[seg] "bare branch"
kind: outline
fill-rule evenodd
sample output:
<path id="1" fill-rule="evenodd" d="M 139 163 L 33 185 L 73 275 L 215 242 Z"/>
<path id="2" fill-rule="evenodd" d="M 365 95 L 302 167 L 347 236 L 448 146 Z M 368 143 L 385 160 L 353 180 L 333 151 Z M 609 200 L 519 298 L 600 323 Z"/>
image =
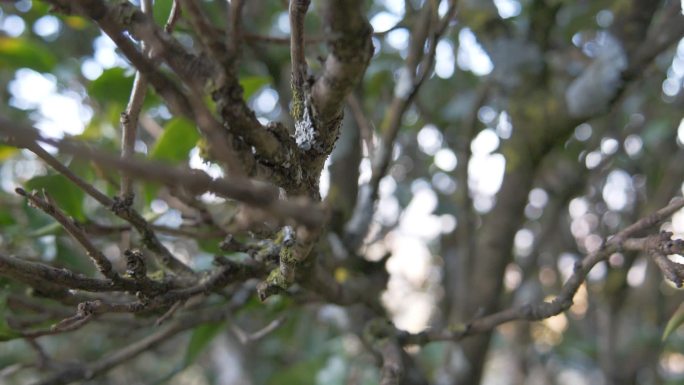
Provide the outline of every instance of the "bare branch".
<path id="1" fill-rule="evenodd" d="M 82 246 L 86 253 L 91 259 L 99 271 L 106 277 L 113 281 L 117 281 L 120 277 L 112 268 L 111 262 L 105 257 L 103 253 L 94 246 L 90 241 L 87 235 L 70 219 L 57 207 L 46 191 L 42 191 L 46 200 L 41 199 L 36 193 L 29 193 L 18 187 L 15 191 L 20 195 L 28 199 L 34 206 L 39 208 L 59 222 L 66 231 Z"/>
<path id="2" fill-rule="evenodd" d="M 241 344 L 245 345 L 259 340 L 276 330 L 285 322 L 285 317 L 281 316 L 272 321 L 267 325 L 261 329 L 249 334 L 240 328 L 235 324 L 231 325 L 231 330 L 234 332 Z"/>
<path id="3" fill-rule="evenodd" d="M 136 357 L 140 354 L 156 346 L 168 341 L 174 336 L 186 330 L 191 329 L 204 323 L 213 322 L 219 322 L 224 320 L 226 316 L 226 310 L 220 310 L 207 313 L 201 313 L 186 316 L 173 322 L 166 327 L 148 336 L 130 344 L 106 357 L 88 364 L 67 368 L 37 383 L 36 385 L 59 385 L 91 379 L 102 374 L 123 363 Z"/>
<path id="4" fill-rule="evenodd" d="M 296 121 L 302 120 L 305 93 L 304 89 L 307 71 L 307 64 L 305 59 L 304 44 L 304 20 L 311 0 L 290 0 L 289 9 L 289 17 L 291 34 L 290 39 L 290 49 L 292 78 L 291 76 L 294 106 L 300 106 L 299 110 L 295 107 L 293 110 L 293 115 Z"/>
<path id="5" fill-rule="evenodd" d="M 233 65 L 232 61 L 233 56 L 233 52 L 229 52 L 223 38 L 214 27 L 211 22 L 202 10 L 198 2 L 191 0 L 180 0 L 191 24 L 205 51 L 218 63 L 224 67 Z"/>
<path id="6" fill-rule="evenodd" d="M 122 150 L 121 154 L 122 158 L 126 159 L 133 156 L 137 130 L 138 118 L 145 98 L 147 86 L 147 81 L 144 75 L 137 71 L 135 77 L 129 101 L 125 111 L 121 114 L 122 136 Z M 133 189 L 131 181 L 129 177 L 124 175 L 121 180 L 121 196 L 123 200 L 132 199 L 133 195 Z"/>
<path id="7" fill-rule="evenodd" d="M 394 90 L 394 96 L 380 126 L 380 132 L 382 137 L 378 146 L 374 151 L 371 180 L 359 190 L 359 196 L 353 215 L 345 229 L 346 233 L 345 240 L 349 249 L 355 250 L 359 247 L 367 232 L 373 216 L 375 200 L 377 200 L 380 181 L 386 175 L 390 162 L 394 144 L 404 115 L 424 82 L 432 72 L 437 43 L 445 32 L 455 12 L 455 1 L 452 1 L 446 15 L 440 20 L 436 20 L 437 10 L 432 3 L 426 4 L 417 23 L 412 30 L 409 51 L 404 67 L 400 71 L 398 80 Z M 424 49 L 426 43 L 429 43 L 429 50 L 425 54 Z M 421 73 L 416 74 L 419 68 Z"/>
<path id="8" fill-rule="evenodd" d="M 145 282 L 141 282 L 121 277 L 115 281 L 91 278 L 85 276 L 66 269 L 59 269 L 41 263 L 33 262 L 0 253 L 0 275 L 29 285 L 38 289 L 41 293 L 58 295 L 68 289 L 81 290 L 91 292 L 107 292 L 122 291 L 152 293 L 165 292 L 175 287 L 172 282 L 159 282 L 151 280 Z"/>
<path id="9" fill-rule="evenodd" d="M 365 71 L 373 52 L 371 37 L 372 29 L 362 11 L 362 0 L 329 0 L 324 3 L 323 22 L 327 27 L 326 35 L 331 37 L 328 43 L 330 51 L 325 61 L 323 72 L 313 85 L 311 91 L 313 117 L 318 135 L 317 140 L 319 149 L 327 156 L 331 149 L 339 129 L 345 99 L 359 81 Z"/>
<path id="10" fill-rule="evenodd" d="M 40 146 L 37 142 L 40 137 L 32 127 L 25 127 L 0 117 L 0 130 L 6 138 L 9 144 L 30 150 L 84 191 L 121 218 L 133 225 L 143 238 L 146 247 L 159 256 L 162 265 L 181 275 L 193 276 L 192 270 L 177 259 L 171 253 L 157 238 L 149 223 L 137 212 L 131 208 L 129 202 L 109 198 L 90 184 L 75 174 Z M 126 161 L 109 154 L 108 157 L 125 163 Z M 97 151 L 88 148 L 85 152 L 97 153 Z"/>
<path id="11" fill-rule="evenodd" d="M 306 199 L 296 201 L 280 200 L 278 188 L 269 184 L 236 177 L 229 181 L 225 178 L 213 179 L 203 171 L 171 167 L 163 163 L 149 161 L 127 160 L 83 146 L 69 140 L 58 141 L 41 137 L 32 127 L 28 127 L 0 118 L 0 131 L 10 142 L 23 147 L 33 142 L 40 141 L 54 146 L 66 153 L 94 161 L 105 167 L 116 168 L 128 174 L 174 186 L 183 186 L 190 193 L 197 194 L 212 192 L 220 196 L 241 201 L 255 207 L 265 209 L 279 219 L 284 220 L 293 219 L 311 227 L 319 226 L 323 221 L 325 215 L 321 209 L 308 203 Z M 147 222 L 129 207 L 114 207 L 114 213 L 128 220 L 140 231 L 145 234 L 153 232 Z"/>
<path id="12" fill-rule="evenodd" d="M 472 281 L 473 258 L 477 257 L 476 244 L 476 214 L 470 193 L 470 183 L 469 166 L 472 155 L 471 144 L 478 132 L 478 112 L 487 99 L 491 85 L 491 81 L 486 81 L 478 90 L 472 106 L 463 122 L 462 133 L 451 143 L 453 148 L 458 155 L 458 162 L 454 173 L 459 185 L 464 186 L 455 193 L 455 199 L 460 208 L 458 219 L 462 224 L 458 226 L 455 232 L 446 236 L 445 241 L 455 246 L 458 253 L 455 258 L 445 258 L 445 282 L 448 291 L 453 281 L 455 290 L 454 297 L 455 313 L 462 315 L 466 312 L 465 308 Z"/>
<path id="13" fill-rule="evenodd" d="M 219 228 L 206 230 L 208 229 L 193 230 L 184 227 L 176 228 L 163 225 L 151 224 L 150 226 L 155 232 L 159 233 L 196 239 L 207 239 L 220 238 L 226 236 L 226 231 Z M 86 233 L 94 235 L 100 235 L 130 231 L 134 228 L 129 225 L 104 225 L 90 221 L 78 223 L 77 226 L 83 228 Z"/>
<path id="14" fill-rule="evenodd" d="M 92 18 L 99 26 L 116 44 L 137 69 L 143 74 L 165 100 L 174 112 L 196 122 L 201 132 L 206 136 L 210 154 L 234 172 L 240 172 L 230 133 L 215 119 L 204 104 L 198 88 L 216 72 L 216 66 L 187 52 L 177 41 L 157 27 L 152 19 L 127 2 L 112 4 L 99 0 L 51 0 L 56 4 L 77 10 L 83 15 Z M 138 50 L 128 37 L 128 33 L 145 42 L 150 50 L 152 58 L 163 58 L 191 91 L 191 95 L 187 95 L 172 81 L 160 72 L 154 62 Z M 252 158 L 252 153 L 243 149 L 239 156 L 244 159 Z"/>
<path id="15" fill-rule="evenodd" d="M 56 6 L 61 10 L 76 10 L 96 21 L 101 28 L 117 45 L 122 52 L 140 72 L 146 76 L 148 80 L 165 100 L 173 111 L 185 116 L 192 117 L 194 114 L 187 98 L 176 84 L 158 70 L 152 61 L 140 52 L 127 35 L 116 19 L 116 15 L 133 14 L 138 21 L 142 20 L 146 21 L 145 25 L 153 25 L 153 22 L 129 3 L 122 3 L 115 8 L 99 0 L 51 0 L 50 3 Z M 158 41 L 153 42 L 148 39 L 141 39 L 146 41 L 154 52 L 154 55 L 159 55 L 164 52 Z M 190 62 L 187 52 L 178 52 L 178 59 Z M 195 76 L 200 73 L 206 73 L 206 71 L 200 71 L 195 68 Z M 178 50 L 178 46 L 174 44 L 174 50 Z"/>
<path id="16" fill-rule="evenodd" d="M 373 136 L 374 132 L 371 122 L 367 118 L 363 110 L 363 107 L 357 97 L 352 93 L 350 93 L 347 98 L 347 103 L 352 113 L 352 115 L 358 127 L 366 146 L 368 157 L 373 160 L 373 154 L 374 140 Z"/>
<path id="17" fill-rule="evenodd" d="M 122 136 L 121 143 L 122 149 L 121 154 L 122 158 L 129 158 L 133 155 L 137 131 L 138 120 L 147 91 L 147 78 L 138 71 L 136 71 L 133 85 L 127 107 L 121 115 Z M 123 200 L 133 200 L 133 190 L 131 181 L 128 176 L 123 175 L 121 179 L 121 188 L 120 195 Z M 152 6 L 151 0 L 145 0 L 141 2 L 142 12 L 151 16 Z M 143 52 L 147 54 L 149 53 L 144 44 L 145 43 L 141 43 Z"/>
<path id="18" fill-rule="evenodd" d="M 171 306 L 167 312 L 166 312 L 160 317 L 155 321 L 155 326 L 159 326 L 164 323 L 174 315 L 177 311 L 180 308 L 184 305 L 185 301 L 177 301 Z"/>
<path id="19" fill-rule="evenodd" d="M 629 66 L 623 75 L 624 79 L 632 79 L 637 77 L 653 60 L 657 56 L 680 40 L 684 35 L 684 14 L 682 14 L 682 6 L 681 2 L 672 2 L 670 6 L 664 11 L 664 22 L 644 41 L 643 41 L 634 54 Z"/>
<path id="20" fill-rule="evenodd" d="M 516 320 L 536 321 L 554 316 L 570 308 L 573 303 L 573 297 L 584 281 L 587 275 L 596 264 L 603 261 L 626 245 L 633 248 L 638 246 L 642 251 L 646 244 L 643 240 L 626 242 L 640 232 L 648 229 L 664 220 L 684 207 L 684 198 L 675 198 L 666 206 L 652 214 L 639 220 L 608 239 L 600 249 L 587 255 L 583 260 L 576 262 L 573 273 L 569 279 L 564 283 L 559 294 L 552 301 L 525 305 L 511 308 L 478 318 L 464 325 L 458 325 L 449 330 L 427 331 L 423 333 L 401 335 L 403 344 L 424 344 L 431 341 L 442 340 L 460 340 L 468 336 L 487 332 L 504 323 Z M 678 280 L 679 284 L 684 276 L 684 266 L 680 265 L 674 268 L 660 258 L 655 261 L 669 279 Z M 680 250 L 682 245 L 664 244 L 672 251 Z M 671 277 L 669 271 L 674 271 L 676 277 Z M 664 236 L 669 239 L 670 233 Z M 661 242 L 663 236 L 659 235 Z"/>
<path id="21" fill-rule="evenodd" d="M 664 231 L 659 234 L 651 235 L 645 238 L 627 239 L 623 242 L 623 249 L 647 253 L 653 260 L 666 278 L 674 283 L 680 289 L 684 283 L 684 265 L 668 258 L 668 255 L 675 254 L 684 254 L 684 240 L 680 239 L 672 239 L 673 233 Z"/>
<path id="22" fill-rule="evenodd" d="M 236 61 L 240 55 L 241 44 L 243 36 L 242 25 L 242 10 L 244 6 L 244 2 L 241 0 L 234 0 L 230 2 L 229 12 L 230 12 L 228 20 L 229 20 L 230 26 L 226 31 L 230 34 L 227 37 L 229 51 Z"/>
<path id="23" fill-rule="evenodd" d="M 292 38 L 291 36 L 278 37 L 280 36 L 268 36 L 249 33 L 243 33 L 242 35 L 248 43 L 262 43 L 271 44 L 290 45 Z M 326 40 L 324 37 L 312 37 L 304 37 L 304 45 L 318 44 Z"/>

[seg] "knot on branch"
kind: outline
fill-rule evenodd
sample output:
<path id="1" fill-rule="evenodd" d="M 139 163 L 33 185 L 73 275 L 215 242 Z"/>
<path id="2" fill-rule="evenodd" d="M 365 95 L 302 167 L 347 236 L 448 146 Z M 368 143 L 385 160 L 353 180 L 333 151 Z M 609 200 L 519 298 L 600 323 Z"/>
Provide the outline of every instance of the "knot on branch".
<path id="1" fill-rule="evenodd" d="M 77 316 L 84 318 L 93 315 L 97 308 L 103 304 L 99 299 L 94 301 L 89 301 L 83 302 L 78 304 L 77 309 Z"/>
<path id="2" fill-rule="evenodd" d="M 268 298 L 273 295 L 285 293 L 289 285 L 281 273 L 280 269 L 278 268 L 272 270 L 268 277 L 257 285 L 257 291 L 259 298 L 262 302 Z"/>
<path id="3" fill-rule="evenodd" d="M 676 262 L 668 258 L 668 255 L 675 254 L 682 254 L 684 251 L 684 240 L 678 239 L 675 240 L 671 239 L 673 233 L 664 231 L 656 236 L 649 237 L 647 243 L 646 248 L 656 264 L 666 278 L 674 283 L 680 289 L 684 284 L 684 265 Z"/>
<path id="4" fill-rule="evenodd" d="M 118 197 L 116 196 L 112 198 L 113 200 L 112 206 L 110 208 L 113 213 L 117 215 L 128 213 L 133 204 L 134 196 L 130 195 L 123 197 Z"/>
<path id="5" fill-rule="evenodd" d="M 130 275 L 134 279 L 139 280 L 147 277 L 147 269 L 143 259 L 143 255 L 141 251 L 137 249 L 127 250 L 124 253 L 126 259 L 126 274 Z"/>
<path id="6" fill-rule="evenodd" d="M 672 239 L 673 234 L 672 232 L 662 231 L 659 235 L 659 250 L 663 253 L 667 255 L 674 254 L 684 254 L 684 239 Z"/>

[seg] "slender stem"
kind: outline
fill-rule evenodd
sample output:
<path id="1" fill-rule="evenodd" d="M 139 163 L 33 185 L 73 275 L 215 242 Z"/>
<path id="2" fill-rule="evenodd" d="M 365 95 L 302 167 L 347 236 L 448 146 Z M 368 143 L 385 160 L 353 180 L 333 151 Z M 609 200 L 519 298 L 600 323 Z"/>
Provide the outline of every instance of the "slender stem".
<path id="1" fill-rule="evenodd" d="M 629 240 L 638 233 L 648 229 L 661 222 L 684 207 L 684 198 L 675 198 L 667 205 L 654 213 L 639 220 L 616 234 L 604 242 L 602 247 L 586 256 L 575 264 L 573 273 L 563 285 L 559 293 L 550 301 L 546 301 L 509 308 L 492 314 L 477 318 L 466 324 L 458 325 L 447 330 L 433 330 L 417 334 L 407 334 L 402 336 L 402 344 L 424 344 L 432 341 L 445 340 L 457 341 L 469 336 L 490 331 L 501 324 L 516 320 L 534 321 L 548 318 L 559 314 L 572 306 L 574 296 L 584 282 L 586 277 L 594 266 L 625 246 L 631 249 L 639 247 L 644 251 L 652 251 L 652 242 L 647 242 L 643 239 Z M 664 271 L 671 270 L 671 266 L 665 267 L 658 265 Z M 656 258 L 655 263 L 661 263 Z"/>
<path id="2" fill-rule="evenodd" d="M 66 231 L 82 246 L 97 268 L 104 276 L 114 281 L 118 280 L 120 277 L 112 268 L 112 264 L 104 255 L 104 254 L 93 245 L 84 231 L 80 228 L 70 219 L 62 211 L 54 202 L 49 195 L 47 191 L 43 192 L 45 199 L 41 199 L 36 193 L 28 193 L 22 189 L 18 188 L 15 192 L 25 197 L 35 206 L 39 208 L 59 222 Z"/>
<path id="3" fill-rule="evenodd" d="M 304 21 L 306 13 L 310 4 L 310 0 L 290 0 L 289 9 L 289 16 L 291 33 L 290 40 L 290 44 L 293 98 L 295 105 L 293 113 L 295 120 L 302 119 L 304 98 L 304 87 L 306 78 L 307 66 L 305 58 L 304 43 Z"/>
<path id="4" fill-rule="evenodd" d="M 137 70 L 128 104 L 125 111 L 121 114 L 122 138 L 122 147 L 121 158 L 127 159 L 133 156 L 137 131 L 138 120 L 147 91 L 147 81 L 145 75 Z M 121 190 L 120 194 L 122 199 L 132 201 L 134 193 L 132 181 L 129 176 L 124 174 L 121 178 Z"/>
<path id="5" fill-rule="evenodd" d="M 194 273 L 191 269 L 176 258 L 159 240 L 148 222 L 136 211 L 131 208 L 129 204 L 121 204 L 121 200 L 109 198 L 89 183 L 85 181 L 74 173 L 41 147 L 38 143 L 42 139 L 33 127 L 24 127 L 9 120 L 0 117 L 0 130 L 7 139 L 10 144 L 27 149 L 33 152 L 60 173 L 104 206 L 110 209 L 116 215 L 132 224 L 140 234 L 146 247 L 155 253 L 162 265 L 179 274 L 192 277 Z M 106 155 L 111 162 L 131 162 L 130 158 L 125 160 L 112 155 Z M 63 146 L 49 140 L 45 143 L 59 146 L 67 153 L 69 145 Z M 99 154 L 96 150 L 81 148 L 81 150 L 91 154 Z"/>
<path id="6" fill-rule="evenodd" d="M 229 51 L 236 61 L 239 56 L 243 37 L 242 26 L 242 10 L 244 6 L 244 2 L 241 0 L 232 0 L 229 9 L 229 20 L 230 26 L 228 30 L 229 34 L 227 40 L 229 43 Z"/>
<path id="7" fill-rule="evenodd" d="M 115 367 L 138 356 L 140 354 L 156 346 L 169 341 L 173 337 L 186 330 L 191 329 L 204 323 L 213 322 L 219 322 L 225 320 L 226 314 L 226 310 L 188 316 L 170 323 L 167 327 L 159 330 L 152 334 L 126 346 L 103 358 L 91 363 L 65 369 L 37 383 L 37 385 L 58 385 L 87 380 L 103 374 Z"/>

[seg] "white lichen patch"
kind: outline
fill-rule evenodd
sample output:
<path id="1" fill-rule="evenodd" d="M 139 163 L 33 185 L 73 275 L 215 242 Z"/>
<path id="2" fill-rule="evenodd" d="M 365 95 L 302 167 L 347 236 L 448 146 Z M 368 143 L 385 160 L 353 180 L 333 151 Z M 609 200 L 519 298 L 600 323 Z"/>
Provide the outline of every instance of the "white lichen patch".
<path id="1" fill-rule="evenodd" d="M 308 107 L 305 107 L 303 113 L 302 119 L 296 122 L 295 123 L 295 133 L 294 137 L 297 145 L 301 150 L 307 151 L 311 149 L 316 147 L 317 132 L 316 131 Z"/>

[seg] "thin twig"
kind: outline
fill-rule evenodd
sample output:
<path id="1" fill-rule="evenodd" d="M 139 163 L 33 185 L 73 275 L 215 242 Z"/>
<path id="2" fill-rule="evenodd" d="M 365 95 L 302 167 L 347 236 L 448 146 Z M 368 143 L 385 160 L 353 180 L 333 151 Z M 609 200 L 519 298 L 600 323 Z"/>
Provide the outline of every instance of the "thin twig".
<path id="1" fill-rule="evenodd" d="M 249 343 L 257 341 L 261 339 L 274 331 L 280 327 L 285 321 L 285 316 L 280 316 L 282 317 L 277 318 L 261 329 L 255 332 L 249 334 L 234 324 L 231 325 L 231 330 L 234 332 L 241 344 L 245 345 Z"/>
<path id="2" fill-rule="evenodd" d="M 90 0 L 85 3 L 69 0 L 72 9 L 77 10 L 83 15 L 91 17 L 106 34 L 112 39 L 122 52 L 140 72 L 144 74 L 157 91 L 165 100 L 173 112 L 184 116 L 197 123 L 198 128 L 206 136 L 210 154 L 218 161 L 223 162 L 231 172 L 242 172 L 236 160 L 235 148 L 229 145 L 233 140 L 232 135 L 216 120 L 203 102 L 203 96 L 197 91 L 210 78 L 215 77 L 217 69 L 214 63 L 191 54 L 177 41 L 158 28 L 151 19 L 137 10 L 128 8 L 122 9 L 127 3 L 111 4 L 102 0 Z M 131 40 L 130 35 L 147 43 L 154 58 L 162 58 L 190 90 L 191 94 L 187 95 L 178 85 L 160 72 L 156 61 L 141 53 Z M 124 28 L 119 22 L 117 16 L 122 13 L 134 13 L 129 18 L 131 22 Z M 250 152 L 243 149 L 239 156 L 247 161 L 254 156 Z"/>
<path id="3" fill-rule="evenodd" d="M 360 246 L 366 235 L 371 222 L 374 210 L 374 204 L 377 199 L 380 182 L 389 169 L 394 143 L 397 137 L 402 120 L 405 113 L 425 81 L 431 74 L 436 51 L 436 45 L 445 32 L 454 14 L 456 2 L 451 0 L 447 14 L 440 20 L 436 20 L 437 10 L 433 2 L 427 3 L 417 23 L 412 30 L 409 51 L 404 67 L 399 71 L 399 78 L 395 87 L 394 96 L 380 126 L 380 132 L 382 137 L 378 146 L 374 151 L 371 180 L 359 190 L 359 196 L 354 212 L 345 229 L 346 234 L 345 241 L 350 250 L 355 250 Z M 429 43 L 429 52 L 425 53 L 425 43 Z M 416 75 L 418 68 L 421 72 Z"/>
<path id="4" fill-rule="evenodd" d="M 133 156 L 137 131 L 138 119 L 147 91 L 147 81 L 144 75 L 140 71 L 136 71 L 134 82 L 128 104 L 125 111 L 121 114 L 122 138 L 122 150 L 121 154 L 122 158 L 127 159 Z M 120 195 L 123 200 L 133 200 L 133 185 L 130 177 L 126 175 L 122 175 L 121 182 L 121 190 Z"/>
<path id="5" fill-rule="evenodd" d="M 165 322 L 172 317 L 176 312 L 185 302 L 186 301 L 177 301 L 169 308 L 167 312 L 166 312 L 155 321 L 155 326 L 159 326 Z"/>
<path id="6" fill-rule="evenodd" d="M 52 359 L 45 350 L 35 339 L 31 338 L 25 338 L 27 343 L 36 353 L 38 357 L 37 363 L 39 368 L 49 368 L 54 366 L 55 364 Z"/>
<path id="7" fill-rule="evenodd" d="M 374 155 L 373 152 L 374 142 L 373 138 L 374 134 L 372 123 L 368 120 L 360 102 L 354 93 L 350 93 L 347 97 L 347 103 L 352 113 L 352 115 L 356 123 L 360 130 L 361 135 L 366 146 L 368 158 L 373 159 Z"/>
<path id="8" fill-rule="evenodd" d="M 65 230 L 82 246 L 88 256 L 93 262 L 99 271 L 106 277 L 114 281 L 120 278 L 117 272 L 113 270 L 111 262 L 106 258 L 102 252 L 93 245 L 88 237 L 81 228 L 80 228 L 70 219 L 66 216 L 50 197 L 46 191 L 43 190 L 44 200 L 39 197 L 36 193 L 29 193 L 18 187 L 15 191 L 20 195 L 26 198 L 36 207 L 40 208 L 42 211 L 51 216 L 60 223 Z"/>
<path id="9" fill-rule="evenodd" d="M 250 43 L 264 43 L 268 44 L 289 45 L 291 44 L 292 36 L 272 36 L 262 35 L 250 33 L 243 33 L 242 35 L 245 40 Z M 309 37 L 304 37 L 304 45 L 318 44 L 324 42 L 326 38 L 322 36 L 313 36 Z"/>
<path id="10" fill-rule="evenodd" d="M 224 237 L 226 235 L 226 231 L 219 228 L 213 230 L 211 229 L 197 229 L 193 226 L 188 226 L 194 229 L 192 230 L 183 227 L 177 228 L 162 225 L 152 224 L 150 226 L 154 231 L 159 233 L 177 236 L 182 236 L 194 239 L 212 239 Z M 128 225 L 104 225 L 93 222 L 87 222 L 83 223 L 78 223 L 78 226 L 82 227 L 86 233 L 96 235 L 126 232 L 132 230 L 132 226 Z"/>
<path id="11" fill-rule="evenodd" d="M 462 143 L 465 144 L 460 148 L 455 148 L 459 157 L 455 175 L 460 186 L 464 186 L 455 194 L 462 214 L 457 219 L 464 224 L 458 226 L 453 236 L 457 237 L 458 257 L 459 265 L 457 271 L 457 284 L 458 288 L 456 296 L 460 297 L 458 303 L 460 307 L 459 313 L 463 315 L 467 301 L 465 297 L 469 295 L 469 289 L 471 287 L 473 259 L 477 256 L 476 245 L 476 214 L 474 210 L 472 198 L 470 194 L 469 167 L 472 151 L 470 145 L 478 132 L 477 128 L 478 120 L 478 112 L 487 99 L 491 83 L 487 80 L 478 90 L 475 100 L 464 122 Z M 452 261 L 445 261 L 447 267 L 451 265 Z"/>
<path id="12" fill-rule="evenodd" d="M 680 239 L 672 239 L 673 233 L 664 231 L 659 234 L 655 234 L 644 238 L 630 239 L 626 239 L 623 243 L 623 249 L 635 251 L 645 252 L 650 256 L 666 278 L 671 281 L 680 289 L 684 283 L 684 264 L 679 263 L 669 259 L 667 255 L 684 253 L 684 240 Z"/>
<path id="13" fill-rule="evenodd" d="M 166 292 L 176 286 L 171 282 L 159 282 L 152 280 L 141 282 L 122 277 L 115 281 L 104 279 L 91 278 L 64 268 L 57 268 L 40 263 L 34 262 L 0 253 L 0 276 L 7 277 L 36 288 L 41 292 L 58 295 L 60 291 L 73 290 L 81 290 L 91 292 L 114 292 L 118 291 L 152 293 Z"/>
<path id="14" fill-rule="evenodd" d="M 174 336 L 186 330 L 191 329 L 204 323 L 213 322 L 219 322 L 225 319 L 226 315 L 225 309 L 208 313 L 202 313 L 189 316 L 177 320 L 170 324 L 165 328 L 126 346 L 105 357 L 94 362 L 62 370 L 36 384 L 37 385 L 60 385 L 90 379 L 103 374 L 115 367 L 123 363 L 136 357 L 140 354 L 156 346 L 168 341 Z"/>
<path id="15" fill-rule="evenodd" d="M 0 128 L 9 144 L 30 150 L 88 194 L 121 218 L 133 225 L 143 238 L 146 247 L 157 255 L 162 265 L 181 275 L 193 276 L 192 270 L 176 258 L 159 240 L 147 221 L 127 203 L 117 199 L 112 199 L 106 196 L 92 185 L 75 174 L 40 146 L 37 141 L 40 137 L 32 127 L 22 127 L 13 122 L 0 117 Z M 125 163 L 130 161 L 111 155 L 107 155 L 113 162 L 120 161 Z M 86 149 L 86 153 L 97 154 L 96 150 Z"/>
<path id="16" fill-rule="evenodd" d="M 291 61 L 293 97 L 297 97 L 301 100 L 295 100 L 295 103 L 303 103 L 303 98 L 305 97 L 304 88 L 307 70 L 307 64 L 305 59 L 304 44 L 304 21 L 306 13 L 310 4 L 310 0 L 290 0 L 289 9 L 289 17 L 291 33 L 290 47 Z M 295 119 L 302 119 L 296 115 Z"/>
<path id="17" fill-rule="evenodd" d="M 122 128 L 122 136 L 121 143 L 122 149 L 121 154 L 122 158 L 126 159 L 133 156 L 137 132 L 138 120 L 147 91 L 147 79 L 140 71 L 136 71 L 133 85 L 128 103 L 125 111 L 121 114 L 120 121 Z M 121 181 L 120 195 L 123 200 L 129 201 L 133 201 L 133 186 L 130 177 L 122 174 Z M 152 16 L 152 5 L 151 0 L 145 0 L 141 2 L 142 13 Z M 146 56 L 149 52 L 144 42 L 141 42 L 142 51 Z"/>
<path id="18" fill-rule="evenodd" d="M 560 293 L 549 302 L 545 301 L 538 303 L 509 308 L 492 314 L 477 318 L 466 324 L 458 325 L 447 330 L 432 330 L 417 334 L 406 334 L 401 336 L 403 344 L 424 344 L 431 341 L 446 340 L 457 341 L 472 335 L 487 332 L 504 323 L 516 320 L 523 320 L 532 321 L 544 319 L 554 316 L 570 308 L 573 303 L 573 297 L 585 280 L 587 275 L 596 264 L 605 260 L 625 246 L 635 247 L 634 242 L 640 242 L 642 248 L 645 243 L 641 241 L 627 241 L 640 232 L 648 229 L 659 223 L 684 207 L 684 198 L 675 198 L 666 206 L 652 214 L 643 218 L 619 232 L 607 240 L 601 248 L 589 254 L 575 264 L 573 273 L 561 288 Z"/>
<path id="19" fill-rule="evenodd" d="M 228 18 L 230 25 L 227 30 L 228 34 L 227 39 L 229 46 L 229 53 L 237 60 L 240 55 L 241 45 L 243 33 L 242 30 L 242 11 L 245 3 L 241 0 L 232 0 L 230 4 L 229 11 L 230 13 Z"/>
<path id="20" fill-rule="evenodd" d="M 217 62 L 223 65 L 230 65 L 230 55 L 228 54 L 226 45 L 222 36 L 219 34 L 201 8 L 200 2 L 192 0 L 180 0 L 187 14 L 187 18 L 192 26 L 201 44 L 204 51 Z"/>
<path id="21" fill-rule="evenodd" d="M 39 141 L 56 147 L 65 153 L 91 160 L 105 167 L 118 169 L 129 174 L 173 186 L 183 185 L 188 192 L 195 194 L 201 194 L 205 192 L 212 192 L 220 196 L 240 201 L 252 206 L 266 210 L 275 217 L 284 221 L 295 220 L 313 229 L 323 223 L 325 214 L 320 207 L 312 204 L 307 199 L 291 200 L 279 200 L 279 191 L 275 186 L 262 182 L 236 177 L 229 180 L 225 178 L 213 179 L 205 171 L 172 167 L 160 162 L 128 160 L 86 147 L 67 139 L 57 140 L 41 137 L 34 128 L 15 123 L 0 117 L 0 131 L 10 143 L 22 147 L 40 147 L 30 144 Z M 144 235 L 154 235 L 148 223 L 128 206 L 117 207 L 115 203 L 114 212 L 131 223 Z M 158 252 L 163 245 L 154 237 L 155 242 L 153 251 Z M 170 253 L 164 257 L 172 257 Z M 166 266 L 170 261 L 164 261 Z"/>

